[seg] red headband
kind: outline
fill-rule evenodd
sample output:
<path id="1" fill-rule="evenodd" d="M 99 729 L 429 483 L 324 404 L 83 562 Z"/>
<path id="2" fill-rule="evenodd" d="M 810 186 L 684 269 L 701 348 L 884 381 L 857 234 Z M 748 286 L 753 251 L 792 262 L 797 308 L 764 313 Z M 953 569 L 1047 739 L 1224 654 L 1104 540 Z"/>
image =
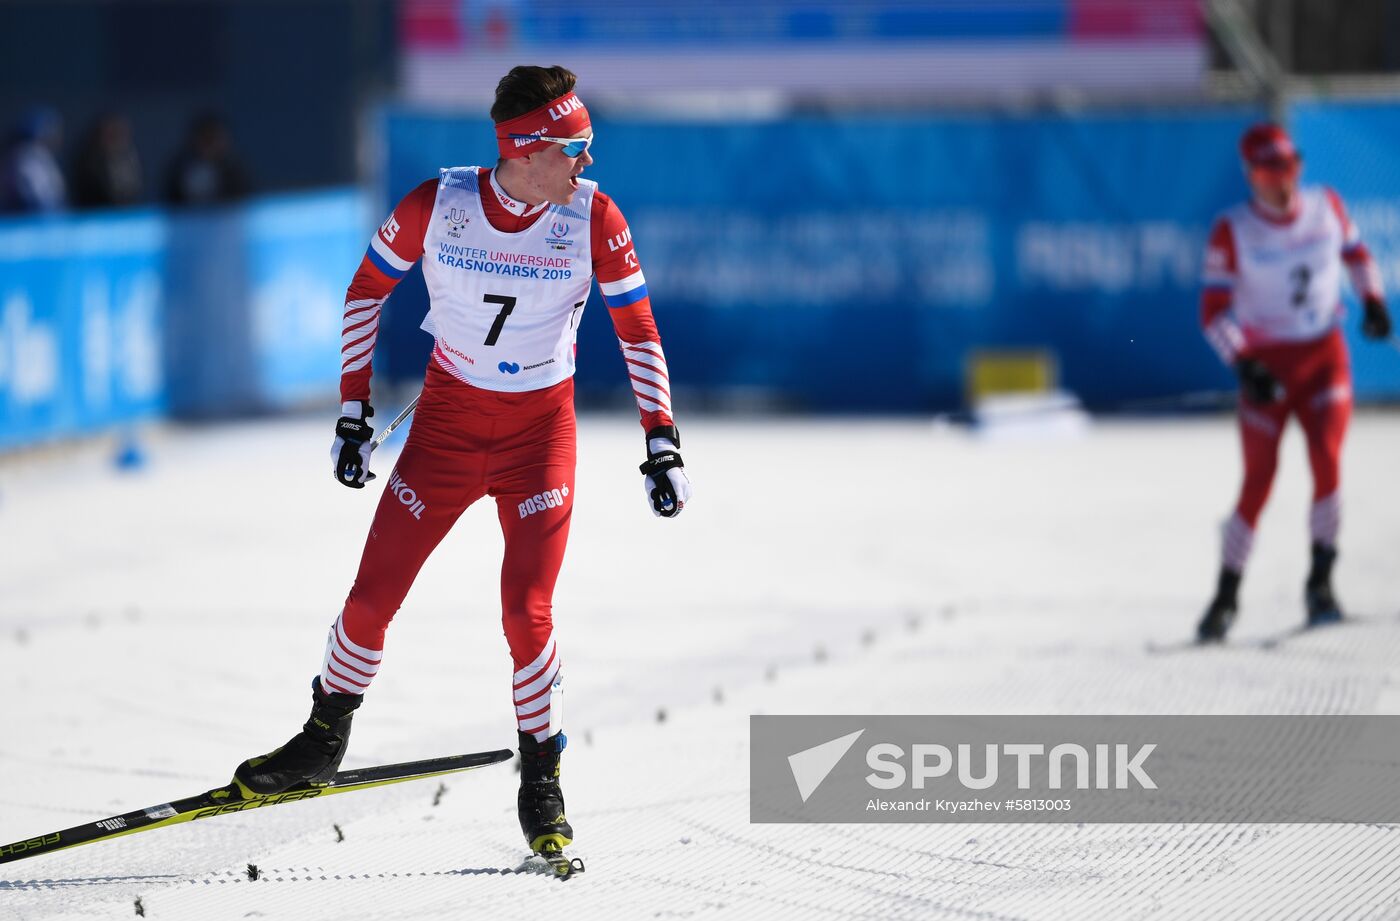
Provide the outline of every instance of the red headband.
<path id="1" fill-rule="evenodd" d="M 551 143 L 530 138 L 542 136 L 571 138 L 585 136 L 591 125 L 588 113 L 583 104 L 572 91 L 526 114 L 495 124 L 499 150 L 501 158 L 517 158 L 545 150 Z"/>

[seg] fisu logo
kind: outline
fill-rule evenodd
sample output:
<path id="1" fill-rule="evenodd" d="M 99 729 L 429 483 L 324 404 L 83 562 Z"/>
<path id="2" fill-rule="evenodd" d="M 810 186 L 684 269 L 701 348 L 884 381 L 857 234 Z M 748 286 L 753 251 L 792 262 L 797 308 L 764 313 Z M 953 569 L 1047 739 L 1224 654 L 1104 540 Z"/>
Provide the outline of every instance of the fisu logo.
<path id="1" fill-rule="evenodd" d="M 629 227 L 621 233 L 610 237 L 608 241 L 609 251 L 616 252 L 626 247 L 632 239 L 632 235 Z"/>
<path id="2" fill-rule="evenodd" d="M 392 243 L 400 229 L 400 226 L 392 213 L 386 220 L 380 229 L 381 234 L 385 242 Z"/>
<path id="3" fill-rule="evenodd" d="M 417 519 L 421 520 L 421 516 L 426 507 L 418 497 L 415 490 L 408 486 L 395 470 L 390 476 L 389 487 L 391 492 L 413 515 Z"/>
<path id="4" fill-rule="evenodd" d="M 549 113 L 553 121 L 558 121 L 569 116 L 571 114 L 584 108 L 582 103 L 576 96 L 572 95 L 549 109 Z"/>
<path id="5" fill-rule="evenodd" d="M 550 231 L 551 235 L 557 238 L 562 238 L 568 234 L 570 228 L 567 223 L 560 222 L 556 222 L 551 225 Z"/>
<path id="6" fill-rule="evenodd" d="M 446 231 L 449 236 L 460 239 L 461 233 L 469 222 L 469 218 L 464 210 L 452 208 L 447 215 L 443 216 L 444 220 L 448 222 L 448 230 Z"/>
<path id="7" fill-rule="evenodd" d="M 563 484 L 560 488 L 547 491 L 528 498 L 518 506 L 519 517 L 523 519 L 538 512 L 564 505 L 570 491 L 567 484 Z"/>

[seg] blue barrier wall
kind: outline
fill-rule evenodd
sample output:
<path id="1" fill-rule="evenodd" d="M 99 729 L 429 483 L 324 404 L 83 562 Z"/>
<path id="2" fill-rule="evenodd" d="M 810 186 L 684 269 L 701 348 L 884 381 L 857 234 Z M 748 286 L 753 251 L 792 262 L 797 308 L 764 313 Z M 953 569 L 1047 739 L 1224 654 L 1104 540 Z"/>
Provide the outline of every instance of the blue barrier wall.
<path id="1" fill-rule="evenodd" d="M 337 394 L 341 322 L 346 288 L 361 258 L 372 228 L 364 195 L 344 189 L 269 198 L 240 207 L 202 212 L 176 212 L 171 216 L 170 315 L 167 337 L 171 411 L 181 417 L 206 417 L 281 409 Z"/>
<path id="2" fill-rule="evenodd" d="M 99 430 L 165 413 L 188 417 L 215 417 L 335 399 L 338 389 L 340 326 L 345 288 L 361 256 L 371 228 L 365 196 L 356 190 L 343 189 L 265 199 L 234 207 L 168 214 L 153 210 L 98 216 L 0 221 L 0 449 Z"/>
<path id="3" fill-rule="evenodd" d="M 36 221 L 0 221 L 0 449 L 152 416 L 163 408 L 165 393 L 161 360 L 167 225 L 155 212 L 138 212 L 120 216 L 83 220 L 56 218 Z"/>
<path id="4" fill-rule="evenodd" d="M 813 408 L 876 410 L 946 409 L 962 402 L 965 358 L 971 348 L 1048 347 L 1058 354 L 1063 384 L 1094 406 L 1111 407 L 1233 384 L 1199 334 L 1196 319 L 1200 257 L 1213 214 L 1247 193 L 1235 153 L 1239 133 L 1260 114 L 1246 107 L 1065 116 L 970 116 L 808 117 L 742 124 L 708 124 L 595 118 L 597 163 L 587 170 L 629 215 L 677 386 L 705 390 L 760 389 Z M 494 161 L 491 127 L 484 119 L 392 109 L 382 114 L 388 152 L 383 207 L 441 166 Z M 1319 107 L 1320 113 L 1299 108 L 1303 142 L 1345 158 L 1348 142 L 1364 146 L 1372 159 L 1394 163 L 1400 108 Z M 1376 204 L 1400 197 L 1400 169 L 1375 170 L 1362 182 L 1328 155 L 1311 160 L 1312 172 L 1348 196 L 1386 265 L 1400 257 L 1400 236 L 1389 240 L 1372 217 Z M 427 340 L 416 328 L 424 294 L 419 280 L 394 297 L 381 346 L 394 373 L 418 373 Z M 596 295 L 580 332 L 579 385 L 585 391 L 620 386 L 622 369 Z M 1400 363 L 1370 348 L 1366 361 L 1357 360 L 1358 389 L 1364 396 L 1400 396 Z"/>

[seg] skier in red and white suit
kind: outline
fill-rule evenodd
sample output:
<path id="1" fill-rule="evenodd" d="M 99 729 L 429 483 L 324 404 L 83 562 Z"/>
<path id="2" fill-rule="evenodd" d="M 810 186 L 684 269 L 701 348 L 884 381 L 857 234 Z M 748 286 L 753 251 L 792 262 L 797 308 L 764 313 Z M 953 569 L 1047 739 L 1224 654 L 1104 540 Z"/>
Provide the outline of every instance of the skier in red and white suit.
<path id="1" fill-rule="evenodd" d="M 1201 641 L 1223 639 L 1238 611 L 1238 585 L 1251 548 L 1257 521 L 1268 496 L 1276 468 L 1279 441 L 1289 416 L 1296 416 L 1306 436 L 1315 489 L 1310 517 L 1312 566 L 1304 587 L 1309 625 L 1330 622 L 1342 616 L 1330 584 L 1340 518 L 1340 454 L 1352 407 L 1351 374 L 1342 331 L 1341 282 L 1345 269 L 1364 304 L 1363 334 L 1373 339 L 1387 339 L 1392 329 L 1377 268 L 1338 195 L 1331 188 L 1300 186 L 1301 157 L 1283 128 L 1269 123 L 1253 126 L 1243 135 L 1240 148 L 1253 198 L 1224 212 L 1213 225 L 1206 256 L 1200 317 L 1209 343 L 1240 378 L 1239 427 L 1244 457 L 1244 480 L 1235 510 L 1225 526 L 1222 559 L 1216 593 L 1197 629 Z"/>
<path id="2" fill-rule="evenodd" d="M 493 111 L 500 157 L 496 168 L 446 168 L 408 193 L 376 233 L 347 293 L 342 350 L 342 413 L 332 454 L 337 481 L 359 489 L 370 477 L 370 379 L 381 306 L 400 278 L 421 258 L 431 303 L 423 325 L 435 341 L 410 436 L 381 496 L 353 586 L 332 628 L 313 698 L 316 707 L 344 710 L 340 724 L 323 712 L 320 721 L 345 731 L 321 732 L 316 711 L 301 735 L 270 756 L 244 763 L 237 776 L 252 792 L 262 793 L 306 779 L 327 780 L 344 751 L 350 716 L 381 666 L 386 630 L 427 557 L 467 507 L 484 496 L 494 497 L 505 543 L 501 590 L 504 630 L 514 662 L 512 694 L 522 751 L 521 826 L 533 848 L 568 844 L 572 837 L 558 784 L 559 753 L 562 749 L 562 657 L 553 632 L 551 598 L 564 555 L 576 489 L 573 387 L 577 328 L 595 275 L 620 343 L 646 435 L 645 487 L 654 515 L 674 517 L 691 495 L 671 411 L 669 374 L 630 229 L 617 206 L 581 173 L 591 162 L 592 129 L 587 110 L 574 92 L 574 75 L 562 68 L 519 67 L 501 81 Z"/>

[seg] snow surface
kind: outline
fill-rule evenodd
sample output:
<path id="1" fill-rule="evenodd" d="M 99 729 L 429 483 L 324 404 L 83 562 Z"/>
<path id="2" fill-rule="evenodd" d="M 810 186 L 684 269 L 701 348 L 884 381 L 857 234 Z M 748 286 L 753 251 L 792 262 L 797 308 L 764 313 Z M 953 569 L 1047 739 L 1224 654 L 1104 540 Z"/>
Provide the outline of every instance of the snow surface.
<path id="1" fill-rule="evenodd" d="M 1275 495 L 1261 526 L 1234 647 L 1161 656 L 1148 647 L 1187 639 L 1212 585 L 1221 522 L 1238 483 L 1236 436 L 1228 419 L 1102 424 L 1066 440 L 985 439 L 918 421 L 688 420 L 684 442 L 698 496 L 678 521 L 655 521 L 645 508 L 636 467 L 642 439 L 633 421 L 584 416 L 572 545 L 555 603 L 568 699 L 564 784 L 587 873 L 562 883 L 526 864 L 512 805 L 516 776 L 508 763 L 446 780 L 424 781 L 167 829 L 0 866 L 0 919 L 129 918 L 139 897 L 146 918 L 894 918 L 977 919 L 1400 918 L 1400 830 L 1393 826 L 1059 825 L 780 826 L 748 824 L 748 715 L 762 713 L 1393 713 L 1400 709 L 1400 605 L 1396 601 L 1400 419 L 1368 413 L 1356 419 L 1345 463 L 1346 517 L 1337 587 L 1343 601 L 1366 619 L 1266 648 L 1249 643 L 1300 623 L 1309 489 L 1301 438 L 1291 430 Z M 328 425 L 319 418 L 156 433 L 145 470 L 118 474 L 96 448 L 28 454 L 0 461 L 0 836 L 6 842 L 194 793 L 224 782 L 239 759 L 282 743 L 303 720 L 326 629 L 344 598 L 388 464 L 381 456 L 378 483 L 358 494 L 333 485 L 327 469 Z M 497 618 L 498 531 L 489 504 L 471 509 L 426 567 L 390 634 L 385 665 L 358 719 L 347 767 L 513 745 L 508 658 Z"/>

